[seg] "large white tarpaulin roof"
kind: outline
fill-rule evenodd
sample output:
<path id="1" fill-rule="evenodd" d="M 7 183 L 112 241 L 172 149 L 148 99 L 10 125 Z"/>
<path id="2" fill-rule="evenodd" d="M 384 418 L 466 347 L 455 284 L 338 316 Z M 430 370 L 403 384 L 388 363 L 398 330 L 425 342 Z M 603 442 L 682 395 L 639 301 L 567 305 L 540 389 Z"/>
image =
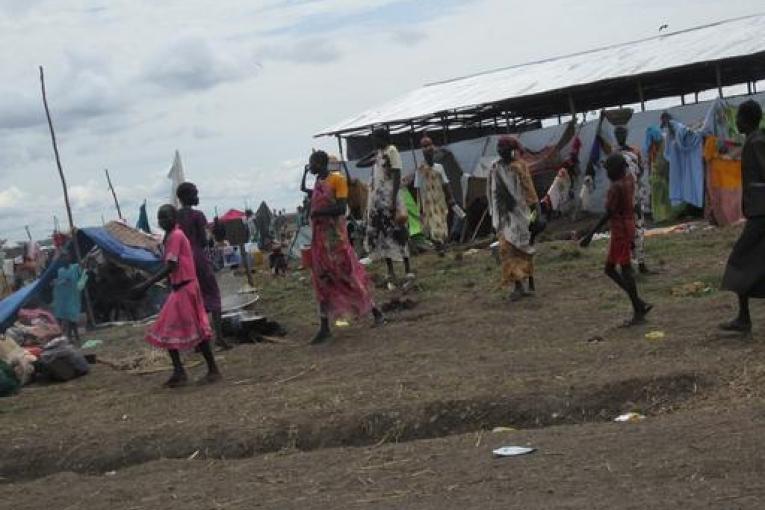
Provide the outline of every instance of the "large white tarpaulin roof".
<path id="1" fill-rule="evenodd" d="M 495 70 L 479 74 L 427 85 L 380 106 L 363 112 L 324 130 L 318 136 L 350 132 L 378 125 L 400 123 L 432 116 L 441 112 L 452 112 L 467 108 L 570 89 L 615 79 L 640 76 L 699 63 L 722 61 L 733 58 L 762 53 L 765 59 L 765 13 L 752 16 L 719 22 L 682 31 L 570 55 Z"/>

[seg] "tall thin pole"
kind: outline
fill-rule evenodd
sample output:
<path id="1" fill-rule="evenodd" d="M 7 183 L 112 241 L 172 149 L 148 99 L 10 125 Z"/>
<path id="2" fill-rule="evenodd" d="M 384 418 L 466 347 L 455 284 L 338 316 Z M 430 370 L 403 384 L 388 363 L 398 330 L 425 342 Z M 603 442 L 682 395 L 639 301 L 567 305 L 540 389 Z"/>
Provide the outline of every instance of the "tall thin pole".
<path id="1" fill-rule="evenodd" d="M 50 133 L 57 166 L 61 181 L 68 220 L 76 257 L 80 265 L 82 265 L 82 256 L 77 239 L 76 230 L 74 224 L 65 176 L 62 167 L 54 129 L 48 104 L 45 84 L 43 67 L 39 66 L 40 81 L 43 101 Z M 87 320 L 89 325 L 94 325 L 94 318 L 89 293 L 86 287 L 84 293 L 85 299 Z"/>
<path id="2" fill-rule="evenodd" d="M 122 215 L 121 210 L 116 193 L 113 186 L 111 181 L 110 176 L 108 169 L 105 169 L 105 173 L 108 185 L 113 197 L 117 211 L 119 219 L 122 220 L 124 219 Z"/>
<path id="3" fill-rule="evenodd" d="M 24 225 L 26 226 L 24 227 L 29 241 L 33 241 L 33 239 L 28 225 Z"/>

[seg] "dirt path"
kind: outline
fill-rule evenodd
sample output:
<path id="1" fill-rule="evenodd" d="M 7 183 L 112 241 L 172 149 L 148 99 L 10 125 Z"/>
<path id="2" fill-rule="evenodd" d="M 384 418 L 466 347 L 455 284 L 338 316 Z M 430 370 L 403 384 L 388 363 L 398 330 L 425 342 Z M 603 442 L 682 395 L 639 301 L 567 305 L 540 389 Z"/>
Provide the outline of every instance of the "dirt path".
<path id="1" fill-rule="evenodd" d="M 304 345 L 316 324 L 309 283 L 299 275 L 276 281 L 263 279 L 263 312 L 287 325 L 287 343 L 243 345 L 221 357 L 226 380 L 220 385 L 174 391 L 158 389 L 166 373 L 137 376 L 98 365 L 90 376 L 64 385 L 27 387 L 19 396 L 0 401 L 0 468 L 2 501 L 24 494 L 30 508 L 69 488 L 60 508 L 210 508 L 322 508 L 337 507 L 404 508 L 638 508 L 719 508 L 751 508 L 752 494 L 763 490 L 756 438 L 762 431 L 764 366 L 762 342 L 720 337 L 713 326 L 734 312 L 731 297 L 715 291 L 735 230 L 714 230 L 648 241 L 651 261 L 662 273 L 640 282 L 641 290 L 657 307 L 649 325 L 630 331 L 614 327 L 628 310 L 627 301 L 600 274 L 603 244 L 583 253 L 564 243 L 546 243 L 539 254 L 539 294 L 530 300 L 511 305 L 495 287 L 497 268 L 488 251 L 466 255 L 462 260 L 426 256 L 416 260 L 419 286 L 409 297 L 417 303 L 413 309 L 390 314 L 390 325 L 372 330 L 366 321 L 338 330 L 332 343 L 318 348 Z M 105 342 L 98 356 L 123 357 L 142 349 L 140 327 L 97 333 Z M 489 448 L 510 440 L 517 445 L 532 442 L 541 452 L 526 458 L 493 460 Z M 618 425 L 608 422 L 624 411 L 639 411 L 649 417 L 641 424 Z M 712 290 L 695 297 L 672 294 L 683 284 L 701 281 Z M 507 438 L 487 432 L 499 425 L 523 430 Z M 663 340 L 648 341 L 645 333 L 663 331 Z M 755 321 L 765 318 L 762 307 L 755 305 Z M 687 504 L 669 504 L 695 494 Z M 202 477 L 201 488 L 187 482 Z M 714 440 L 714 448 L 705 447 L 704 439 Z M 380 290 L 379 301 L 393 297 Z"/>

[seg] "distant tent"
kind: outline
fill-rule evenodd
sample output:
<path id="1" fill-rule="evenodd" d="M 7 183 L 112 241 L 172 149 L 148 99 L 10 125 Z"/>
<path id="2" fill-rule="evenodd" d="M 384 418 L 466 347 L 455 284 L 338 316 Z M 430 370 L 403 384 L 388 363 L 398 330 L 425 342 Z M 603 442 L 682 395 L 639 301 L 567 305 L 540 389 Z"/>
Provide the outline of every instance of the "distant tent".
<path id="1" fill-rule="evenodd" d="M 222 216 L 218 218 L 220 222 L 228 222 L 237 220 L 241 220 L 245 219 L 245 212 L 235 209 L 231 209 Z"/>
<path id="2" fill-rule="evenodd" d="M 257 229 L 258 241 L 258 246 L 261 250 L 267 248 L 270 244 L 272 240 L 272 234 L 271 230 L 273 219 L 273 214 L 264 200 L 261 204 L 255 214 L 255 224 Z"/>
<path id="3" fill-rule="evenodd" d="M 139 213 L 139 218 L 135 227 L 140 230 L 150 234 L 151 232 L 147 211 L 146 202 L 145 202 L 140 206 Z"/>

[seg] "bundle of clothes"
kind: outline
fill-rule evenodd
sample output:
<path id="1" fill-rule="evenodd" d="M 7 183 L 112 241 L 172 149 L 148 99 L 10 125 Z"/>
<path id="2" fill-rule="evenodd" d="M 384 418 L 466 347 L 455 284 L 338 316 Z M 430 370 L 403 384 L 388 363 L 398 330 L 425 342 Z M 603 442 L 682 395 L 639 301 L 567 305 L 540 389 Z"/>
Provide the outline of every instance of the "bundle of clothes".
<path id="1" fill-rule="evenodd" d="M 61 336 L 51 340 L 42 346 L 23 346 L 23 337 L 20 342 L 7 331 L 4 335 L 0 335 L 0 398 L 15 394 L 25 385 L 35 382 L 65 382 L 90 373 L 88 361 L 78 348 L 71 344 L 68 338 Z"/>

